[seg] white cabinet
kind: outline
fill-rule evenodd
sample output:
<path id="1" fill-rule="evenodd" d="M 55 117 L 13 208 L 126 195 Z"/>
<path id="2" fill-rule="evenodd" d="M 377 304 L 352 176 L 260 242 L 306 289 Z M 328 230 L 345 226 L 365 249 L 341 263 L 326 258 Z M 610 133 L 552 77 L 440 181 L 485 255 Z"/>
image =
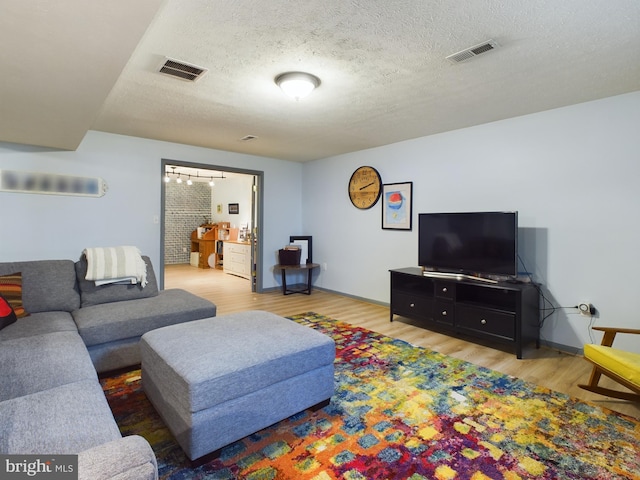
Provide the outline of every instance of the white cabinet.
<path id="1" fill-rule="evenodd" d="M 225 241 L 223 248 L 223 268 L 225 273 L 236 275 L 247 279 L 251 279 L 251 245 L 248 243 Z"/>

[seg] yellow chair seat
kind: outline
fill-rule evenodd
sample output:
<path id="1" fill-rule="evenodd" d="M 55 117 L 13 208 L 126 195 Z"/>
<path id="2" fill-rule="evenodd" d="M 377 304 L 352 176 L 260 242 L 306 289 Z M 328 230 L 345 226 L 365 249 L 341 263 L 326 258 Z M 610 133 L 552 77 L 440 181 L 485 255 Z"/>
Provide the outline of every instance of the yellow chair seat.
<path id="1" fill-rule="evenodd" d="M 640 388 L 640 354 L 619 350 L 611 347 L 600 345 L 586 344 L 584 347 L 584 357 L 594 363 L 618 375 L 639 388 Z"/>

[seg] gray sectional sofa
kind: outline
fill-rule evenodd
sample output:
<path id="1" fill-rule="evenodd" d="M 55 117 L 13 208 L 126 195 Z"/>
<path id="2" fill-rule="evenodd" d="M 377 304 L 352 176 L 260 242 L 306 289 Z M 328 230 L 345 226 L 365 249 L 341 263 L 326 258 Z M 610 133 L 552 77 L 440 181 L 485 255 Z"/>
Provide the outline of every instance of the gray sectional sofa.
<path id="1" fill-rule="evenodd" d="M 139 436 L 122 437 L 111 412 L 98 379 L 98 373 L 140 364 L 138 341 L 143 334 L 159 327 L 216 316 L 216 305 L 181 289 L 159 290 L 149 258 L 143 257 L 147 265 L 148 285 L 110 285 L 99 287 L 83 279 L 87 261 L 51 260 L 0 263 L 0 276 L 22 273 L 22 298 L 25 309 L 30 314 L 0 330 L 0 454 L 78 454 L 79 478 L 93 479 L 153 479 L 158 477 L 156 459 L 147 441 Z"/>

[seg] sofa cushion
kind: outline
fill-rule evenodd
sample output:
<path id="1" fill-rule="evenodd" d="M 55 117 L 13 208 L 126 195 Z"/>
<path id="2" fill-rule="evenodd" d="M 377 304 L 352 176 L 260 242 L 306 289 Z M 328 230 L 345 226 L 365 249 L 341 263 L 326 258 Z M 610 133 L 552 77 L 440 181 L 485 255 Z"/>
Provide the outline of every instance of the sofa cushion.
<path id="1" fill-rule="evenodd" d="M 73 454 L 122 437 L 111 412 L 98 380 L 83 380 L 21 397 L 0 402 L 0 452 L 7 454 Z"/>
<path id="2" fill-rule="evenodd" d="M 78 456 L 78 468 L 81 478 L 93 480 L 97 479 L 126 480 L 158 480 L 158 471 L 156 457 L 148 442 L 142 436 L 132 435 L 80 452 Z"/>
<path id="3" fill-rule="evenodd" d="M 35 261 L 13 262 L 0 263 L 0 276 L 17 272 L 22 272 L 22 298 L 25 309 L 31 313 L 53 311 L 65 311 L 70 312 L 80 307 L 80 297 L 77 286 L 74 264 L 73 260 L 39 260 Z"/>
<path id="4" fill-rule="evenodd" d="M 22 272 L 18 272 L 12 274 L 0 276 L 0 295 L 7 299 L 7 301 L 18 319 L 29 315 L 29 313 L 24 309 L 22 297 Z"/>
<path id="5" fill-rule="evenodd" d="M 100 374 L 129 367 L 140 365 L 140 356 L 139 345 L 140 337 L 135 337 L 131 338 L 95 345 L 89 346 L 87 348 L 95 369 Z"/>
<path id="6" fill-rule="evenodd" d="M 23 318 L 1 330 L 0 331 L 0 343 L 12 339 L 63 331 L 68 331 L 77 332 L 77 327 L 69 312 L 61 311 L 54 311 L 52 312 L 43 312 L 31 314 L 30 316 Z"/>
<path id="7" fill-rule="evenodd" d="M 142 257 L 146 264 L 147 270 L 147 284 L 144 288 L 139 284 L 109 284 L 96 286 L 94 281 L 90 281 L 85 279 L 87 271 L 87 261 L 84 254 L 81 259 L 75 263 L 76 274 L 81 296 L 81 306 L 83 307 L 127 300 L 152 297 L 158 295 L 158 290 L 157 283 L 150 259 L 146 256 Z"/>
<path id="8" fill-rule="evenodd" d="M 81 308 L 71 313 L 78 327 L 78 331 L 87 346 L 91 346 L 129 338 L 136 338 L 151 330 L 169 325 L 215 316 L 217 307 L 211 302 L 181 289 L 162 290 L 157 296 L 113 303 L 95 305 Z"/>
<path id="9" fill-rule="evenodd" d="M 2 365 L 2 375 L 0 375 L 0 401 L 15 398 L 84 379 L 97 379 L 96 373 L 84 343 L 77 332 L 57 332 L 52 334 L 34 336 L 5 341 L 0 349 L 0 365 Z"/>
<path id="10" fill-rule="evenodd" d="M 0 330 L 8 326 L 17 321 L 17 317 L 12 307 L 6 299 L 0 294 Z"/>

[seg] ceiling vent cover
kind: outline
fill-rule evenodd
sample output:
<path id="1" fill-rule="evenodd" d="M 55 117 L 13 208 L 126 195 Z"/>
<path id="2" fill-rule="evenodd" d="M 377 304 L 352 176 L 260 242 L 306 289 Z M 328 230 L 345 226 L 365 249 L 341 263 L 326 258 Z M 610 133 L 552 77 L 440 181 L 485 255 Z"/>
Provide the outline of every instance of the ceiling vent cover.
<path id="1" fill-rule="evenodd" d="M 474 46 L 453 54 L 445 57 L 453 63 L 460 63 L 466 61 L 479 55 L 493 50 L 500 46 L 494 40 L 490 40 Z"/>
<path id="2" fill-rule="evenodd" d="M 175 60 L 167 58 L 160 68 L 158 72 L 188 81 L 194 82 L 206 74 L 207 69 Z"/>

